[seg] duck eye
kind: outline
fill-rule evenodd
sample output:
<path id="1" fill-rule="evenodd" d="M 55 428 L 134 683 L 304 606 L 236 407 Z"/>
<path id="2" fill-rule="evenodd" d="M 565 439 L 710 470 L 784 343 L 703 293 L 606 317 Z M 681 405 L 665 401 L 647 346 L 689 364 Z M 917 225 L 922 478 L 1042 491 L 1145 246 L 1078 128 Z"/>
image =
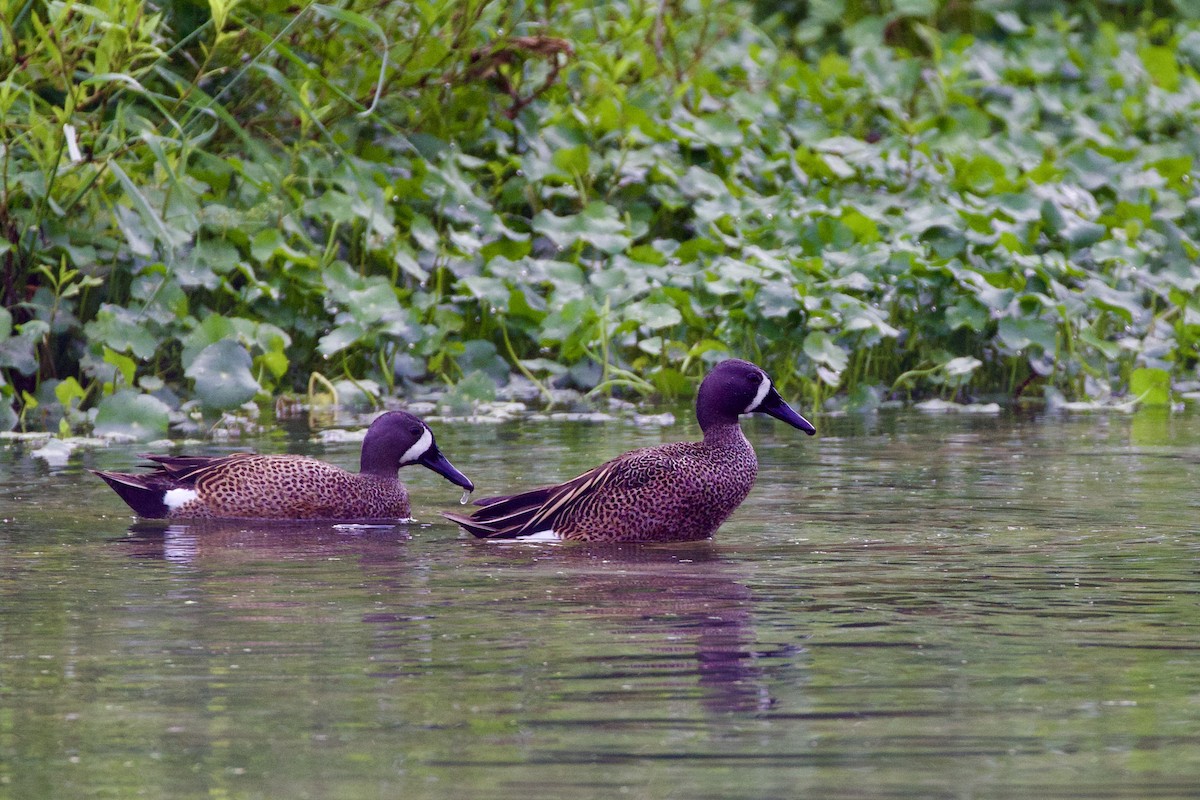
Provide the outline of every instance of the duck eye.
<path id="1" fill-rule="evenodd" d="M 418 436 L 422 433 L 422 429 L 418 426 L 410 427 L 410 433 L 414 436 Z"/>
<path id="2" fill-rule="evenodd" d="M 758 373 L 751 373 L 747 375 L 747 382 L 751 384 L 756 384 L 760 383 L 762 376 Z"/>

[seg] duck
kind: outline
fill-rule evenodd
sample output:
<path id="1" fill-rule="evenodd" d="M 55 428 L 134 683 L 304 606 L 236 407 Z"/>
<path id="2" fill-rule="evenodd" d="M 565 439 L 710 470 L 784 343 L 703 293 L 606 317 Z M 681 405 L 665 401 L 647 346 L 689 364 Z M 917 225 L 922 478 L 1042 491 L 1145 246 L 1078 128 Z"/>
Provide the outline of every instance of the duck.
<path id="1" fill-rule="evenodd" d="M 765 370 L 748 361 L 730 358 L 715 365 L 703 380 L 696 397 L 695 413 L 703 435 L 703 441 L 671 443 L 632 450 L 563 483 L 505 496 L 484 498 L 475 503 L 481 507 L 469 514 L 442 512 L 443 516 L 478 538 L 508 540 L 618 542 L 674 542 L 709 539 L 749 494 L 757 475 L 757 458 L 738 421 L 744 414 L 764 413 L 812 436 L 816 428 L 784 401 Z"/>
<path id="2" fill-rule="evenodd" d="M 398 477 L 399 468 L 413 464 L 423 465 L 470 493 L 475 485 L 440 452 L 431 429 L 423 420 L 405 411 L 389 411 L 376 418 L 368 428 L 362 446 L 359 473 L 353 473 L 317 459 L 296 455 L 266 455 L 244 452 L 215 457 L 155 455 L 139 456 L 151 462 L 149 472 L 129 473 L 94 470 L 140 517 L 151 519 L 217 519 L 362 521 L 375 520 L 399 521 L 412 519 L 408 491 Z"/>

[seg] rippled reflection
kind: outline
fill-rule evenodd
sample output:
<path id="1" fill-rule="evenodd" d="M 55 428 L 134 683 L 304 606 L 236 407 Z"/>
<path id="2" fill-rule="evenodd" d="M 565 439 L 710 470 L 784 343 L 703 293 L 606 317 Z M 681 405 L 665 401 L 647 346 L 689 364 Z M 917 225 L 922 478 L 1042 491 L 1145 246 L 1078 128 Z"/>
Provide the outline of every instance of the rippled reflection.
<path id="1" fill-rule="evenodd" d="M 678 546 L 535 546 L 466 540 L 434 513 L 459 499 L 433 476 L 410 478 L 419 523 L 377 527 L 226 523 L 130 525 L 117 499 L 82 469 L 126 465 L 134 454 L 115 448 L 53 470 L 10 448 L 0 454 L 0 796 L 331 797 L 479 798 L 612 795 L 703 798 L 822 797 L 1192 797 L 1200 775 L 1200 530 L 1194 468 L 1200 460 L 1200 422 L 1190 417 L 966 418 L 885 415 L 822 420 L 820 437 L 799 444 L 770 424 L 746 426 L 762 460 L 758 486 L 714 541 Z M 690 430 L 607 425 L 509 425 L 437 432 L 485 493 L 561 479 L 630 447 L 685 437 Z M 352 467 L 358 452 L 351 446 L 319 455 Z M 275 440 L 259 449 L 297 449 Z"/>

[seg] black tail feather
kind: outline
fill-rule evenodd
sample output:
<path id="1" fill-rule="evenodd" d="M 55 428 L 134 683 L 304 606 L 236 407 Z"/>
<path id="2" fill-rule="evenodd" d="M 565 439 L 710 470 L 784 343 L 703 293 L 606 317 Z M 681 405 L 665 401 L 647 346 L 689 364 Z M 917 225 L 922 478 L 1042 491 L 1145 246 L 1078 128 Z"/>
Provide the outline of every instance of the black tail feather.
<path id="1" fill-rule="evenodd" d="M 159 473 L 152 472 L 142 475 L 92 470 L 92 472 L 104 480 L 139 516 L 147 518 L 165 518 L 170 511 L 163 501 L 165 488 L 154 485 L 155 481 L 146 478 Z"/>
<path id="2" fill-rule="evenodd" d="M 443 511 L 443 516 L 458 524 L 478 538 L 504 539 L 517 538 L 534 532 L 527 529 L 555 491 L 562 487 L 550 486 L 535 489 L 514 495 L 483 498 L 474 503 L 481 508 L 466 516 Z"/>

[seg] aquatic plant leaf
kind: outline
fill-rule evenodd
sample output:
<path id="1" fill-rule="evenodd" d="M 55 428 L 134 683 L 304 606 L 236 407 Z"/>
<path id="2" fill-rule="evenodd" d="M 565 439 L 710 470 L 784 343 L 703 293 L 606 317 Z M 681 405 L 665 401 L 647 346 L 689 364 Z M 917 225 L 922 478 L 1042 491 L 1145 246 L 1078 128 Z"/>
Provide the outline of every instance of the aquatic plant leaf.
<path id="1" fill-rule="evenodd" d="M 1160 46 L 1147 46 L 1139 49 L 1139 55 L 1152 80 L 1159 86 L 1169 92 L 1178 91 L 1181 79 L 1181 75 L 1174 50 L 1168 47 Z"/>
<path id="2" fill-rule="evenodd" d="M 659 330 L 677 325 L 682 322 L 682 314 L 673 306 L 665 303 L 649 302 L 638 302 L 630 306 L 626 311 L 626 317 L 651 330 Z"/>
<path id="3" fill-rule="evenodd" d="M 835 372 L 839 373 L 845 370 L 848 363 L 848 352 L 834 341 L 832 337 L 823 331 L 810 331 L 806 336 L 803 343 L 803 349 L 805 354 L 814 361 L 824 365 Z"/>
<path id="4" fill-rule="evenodd" d="M 81 402 L 87 398 L 87 393 L 74 377 L 69 377 L 57 383 L 54 389 L 55 398 L 64 409 L 68 409 L 72 407 L 72 401 L 77 401 Z"/>
<path id="5" fill-rule="evenodd" d="M 552 157 L 552 164 L 568 176 L 585 175 L 589 172 L 589 148 L 585 145 L 577 145 L 579 146 L 562 148 L 555 151 Z"/>
<path id="6" fill-rule="evenodd" d="M 37 369 L 38 363 L 35 351 L 35 341 L 30 337 L 18 335 L 7 335 L 0 338 L 0 368 L 12 368 L 25 375 L 32 375 Z M 0 318 L 0 327 L 7 327 L 11 333 L 11 315 L 6 309 L 0 308 L 0 313 L 6 316 Z"/>
<path id="7" fill-rule="evenodd" d="M 163 438 L 167 434 L 169 423 L 169 410 L 165 403 L 152 396 L 129 389 L 123 389 L 101 401 L 97 409 L 94 425 L 95 435 L 147 441 Z"/>
<path id="8" fill-rule="evenodd" d="M 1134 370 L 1130 377 L 1130 392 L 1142 405 L 1151 406 L 1165 406 L 1170 405 L 1170 375 L 1166 370 L 1155 368 L 1140 368 Z"/>
<path id="9" fill-rule="evenodd" d="M 1105 358 L 1109 360 L 1116 360 L 1121 355 L 1121 346 L 1117 343 L 1101 339 L 1090 331 L 1084 330 L 1079 333 L 1079 340 L 1095 349 Z"/>
<path id="10" fill-rule="evenodd" d="M 133 359 L 106 346 L 103 349 L 103 361 L 116 369 L 113 378 L 114 385 L 117 373 L 121 376 L 125 386 L 132 386 L 135 380 L 137 365 Z"/>
<path id="11" fill-rule="evenodd" d="M 368 332 L 361 326 L 356 323 L 347 323 L 336 328 L 320 338 L 316 349 L 327 358 L 350 347 L 366 337 Z"/>
<path id="12" fill-rule="evenodd" d="M 254 398 L 262 390 L 251 372 L 252 360 L 247 350 L 234 339 L 226 339 L 203 348 L 184 374 L 193 381 L 197 397 L 205 406 L 218 409 L 228 409 L 235 408 Z"/>
<path id="13" fill-rule="evenodd" d="M 535 231 L 545 236 L 560 248 L 568 248 L 580 241 L 590 244 L 603 252 L 612 253 L 620 252 L 628 246 L 631 239 L 625 232 L 625 227 L 614 208 L 603 203 L 593 202 L 577 215 L 559 216 L 547 210 L 540 211 L 531 222 Z"/>
<path id="14" fill-rule="evenodd" d="M 102 305 L 95 318 L 84 327 L 88 338 L 109 347 L 118 352 L 131 352 L 137 359 L 146 360 L 152 358 L 159 343 L 148 325 L 144 316 L 129 308 L 107 303 Z"/>
<path id="15" fill-rule="evenodd" d="M 983 362 L 976 358 L 971 356 L 955 357 L 943 365 L 942 369 L 947 377 L 957 378 L 961 378 L 969 376 L 981 366 Z"/>
<path id="16" fill-rule="evenodd" d="M 976 333 L 981 332 L 986 328 L 989 318 L 987 310 L 970 301 L 963 301 L 947 308 L 945 314 L 945 320 L 951 331 L 961 328 L 966 328 Z"/>
<path id="17" fill-rule="evenodd" d="M 7 395 L 0 393 L 0 431 L 12 430 L 16 426 L 19 421 L 19 417 Z M 2 378 L 0 378 L 0 385 L 2 385 Z"/>
<path id="18" fill-rule="evenodd" d="M 226 339 L 233 339 L 237 337 L 237 330 L 233 322 L 225 316 L 210 314 L 186 336 L 182 339 L 183 347 L 181 355 L 181 362 L 185 370 L 191 367 L 197 357 L 203 350 L 211 345 Z"/>
<path id="19" fill-rule="evenodd" d="M 1056 349 L 1056 326 L 1047 320 L 1007 317 L 999 321 L 997 336 L 1001 343 L 1013 350 L 1020 351 L 1033 346 L 1052 354 Z"/>

